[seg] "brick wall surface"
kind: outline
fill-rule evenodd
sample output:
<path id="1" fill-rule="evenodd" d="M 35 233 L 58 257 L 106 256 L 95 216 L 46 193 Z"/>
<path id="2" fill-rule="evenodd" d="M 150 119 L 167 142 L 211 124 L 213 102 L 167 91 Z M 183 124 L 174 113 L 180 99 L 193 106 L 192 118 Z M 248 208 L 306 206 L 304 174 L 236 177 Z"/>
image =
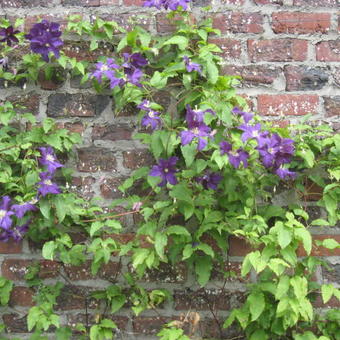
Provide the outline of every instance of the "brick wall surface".
<path id="1" fill-rule="evenodd" d="M 211 37 L 211 41 L 221 46 L 224 61 L 223 70 L 225 74 L 242 75 L 243 81 L 238 92 L 248 98 L 254 110 L 271 119 L 286 123 L 293 122 L 299 117 L 312 112 L 315 120 L 327 122 L 339 129 L 340 101 L 340 0 L 193 0 L 192 13 L 199 16 L 199 7 L 211 4 L 213 9 L 207 14 L 212 17 L 215 27 L 221 29 L 221 37 Z M 68 164 L 75 169 L 72 188 L 87 198 L 98 196 L 104 198 L 104 204 L 109 204 L 111 199 L 121 197 L 117 187 L 135 169 L 150 162 L 150 156 L 143 146 L 130 138 L 137 129 L 134 109 L 128 108 L 118 118 L 112 115 L 113 102 L 109 96 L 96 94 L 85 85 L 79 86 L 79 79 L 67 76 L 65 81 L 57 83 L 42 81 L 36 86 L 30 85 L 24 90 L 9 86 L 0 80 L 0 100 L 9 99 L 25 105 L 40 118 L 55 117 L 61 126 L 80 133 L 85 143 L 78 148 L 75 160 Z M 164 265 L 159 273 L 150 272 L 144 283 L 148 288 L 162 286 L 174 292 L 174 301 L 165 304 L 160 310 L 160 316 L 150 310 L 135 318 L 127 308 L 112 318 L 120 328 L 126 339 L 151 339 L 163 323 L 176 318 L 190 309 L 199 311 L 204 320 L 201 324 L 201 333 L 209 337 L 217 336 L 218 330 L 209 311 L 209 305 L 217 304 L 221 317 L 227 315 L 229 310 L 241 304 L 244 298 L 245 283 L 253 281 L 256 277 L 241 278 L 239 274 L 242 257 L 251 249 L 241 240 L 233 237 L 230 241 L 229 260 L 226 264 L 226 270 L 234 270 L 238 275 L 227 282 L 223 298 L 219 293 L 221 279 L 216 273 L 213 283 L 204 290 L 198 288 L 184 266 L 178 266 L 174 272 Z M 20 338 L 25 339 L 27 331 L 25 320 L 27 308 L 33 305 L 32 290 L 25 286 L 23 276 L 32 262 L 39 261 L 41 265 L 40 276 L 52 282 L 62 276 L 67 278 L 67 282 L 58 301 L 58 307 L 64 323 L 74 326 L 78 322 L 85 322 L 85 291 L 110 285 L 109 280 L 116 277 L 117 272 L 128 270 L 126 263 L 115 258 L 94 279 L 90 274 L 88 265 L 63 267 L 57 262 L 43 260 L 33 246 L 25 241 L 21 244 L 9 243 L 0 243 L 0 265 L 2 275 L 15 281 L 16 287 L 11 295 L 10 308 L 3 314 L 3 319 L 9 330 Z M 67 16 L 73 13 L 81 13 L 85 19 L 95 16 L 116 20 L 127 27 L 129 17 L 144 14 L 139 22 L 153 33 L 168 33 L 173 26 L 166 19 L 163 12 L 158 13 L 141 7 L 143 0 L 0 0 L 0 15 L 10 18 L 24 17 L 26 30 L 40 17 L 59 22 L 65 26 Z M 313 255 L 326 259 L 334 271 L 321 269 L 316 272 L 315 279 L 320 283 L 340 283 L 340 250 L 332 252 L 321 248 L 313 248 Z M 98 55 L 105 54 L 105 50 L 90 54 L 80 44 L 66 43 L 67 54 L 94 61 Z M 314 239 L 333 237 L 340 242 L 340 230 L 336 228 L 329 229 L 313 228 Z M 121 238 L 129 240 L 133 235 L 133 218 L 127 215 L 124 221 L 127 234 Z M 97 306 L 95 301 L 88 301 L 89 312 L 95 314 Z M 308 209 L 318 215 L 323 213 L 311 202 Z M 237 336 L 234 330 L 228 330 L 225 335 L 229 337 Z M 321 300 L 316 300 L 316 307 L 323 307 Z M 160 93 L 160 100 L 166 100 L 166 95 Z M 332 299 L 329 303 L 332 307 L 338 303 Z M 94 322 L 94 315 L 88 322 Z M 300 256 L 305 255 L 301 249 Z"/>

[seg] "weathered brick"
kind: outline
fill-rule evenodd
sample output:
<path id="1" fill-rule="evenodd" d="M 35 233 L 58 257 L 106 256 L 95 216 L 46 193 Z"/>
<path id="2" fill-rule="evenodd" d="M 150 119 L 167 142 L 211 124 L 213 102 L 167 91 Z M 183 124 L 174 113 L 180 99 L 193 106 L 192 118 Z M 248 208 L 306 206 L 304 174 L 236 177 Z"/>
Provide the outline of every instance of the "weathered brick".
<path id="1" fill-rule="evenodd" d="M 297 91 L 318 90 L 322 88 L 327 84 L 329 77 L 328 73 L 327 73 L 325 68 L 316 67 L 312 68 L 304 65 L 305 66 L 287 66 L 284 68 L 284 72 L 286 80 L 286 91 Z"/>
<path id="2" fill-rule="evenodd" d="M 256 5 L 265 5 L 269 4 L 278 5 L 283 5 L 283 0 L 252 0 L 254 1 Z"/>
<path id="3" fill-rule="evenodd" d="M 156 317 L 135 317 L 133 320 L 133 329 L 136 333 L 143 334 L 149 334 L 147 335 L 157 334 L 162 328 L 165 323 L 169 322 L 173 319 L 168 317 L 162 317 L 158 316 Z"/>
<path id="4" fill-rule="evenodd" d="M 330 283 L 339 283 L 340 281 L 340 265 L 339 263 L 333 264 L 329 262 L 327 263 L 328 267 L 327 269 L 324 265 L 322 268 L 322 271 L 323 283 L 327 284 Z"/>
<path id="5" fill-rule="evenodd" d="M 203 7 L 211 5 L 212 0 L 192 0 L 191 5 L 195 7 Z"/>
<path id="6" fill-rule="evenodd" d="M 55 22 L 60 24 L 60 28 L 63 32 L 67 26 L 68 20 L 67 15 L 66 17 L 64 13 L 62 14 L 45 14 L 43 15 L 43 19 L 47 20 L 51 22 Z M 40 21 L 42 18 L 42 15 L 36 15 L 30 16 L 30 15 L 25 17 L 25 19 L 24 28 L 27 33 L 33 26 L 33 25 Z"/>
<path id="7" fill-rule="evenodd" d="M 94 125 L 92 132 L 92 140 L 109 140 L 113 141 L 122 140 L 129 140 L 131 139 L 134 128 L 132 127 L 128 124 L 114 124 L 110 125 Z"/>
<path id="8" fill-rule="evenodd" d="M 65 83 L 66 77 L 66 72 L 61 68 L 56 68 L 52 75 L 51 79 L 47 79 L 45 73 L 46 72 L 41 71 L 38 77 L 38 81 L 42 89 L 47 90 L 55 90 L 59 88 Z"/>
<path id="9" fill-rule="evenodd" d="M 216 37 L 212 38 L 209 38 L 209 42 L 215 44 L 223 51 L 218 54 L 221 56 L 225 59 L 227 60 L 232 59 L 237 59 L 241 57 L 242 49 L 241 42 L 237 40 L 233 39 Z"/>
<path id="10" fill-rule="evenodd" d="M 78 171 L 85 172 L 110 171 L 116 171 L 117 164 L 115 154 L 109 149 L 102 148 L 96 147 L 90 147 L 78 149 L 78 162 L 77 167 Z"/>
<path id="11" fill-rule="evenodd" d="M 160 13 L 156 14 L 156 27 L 158 32 L 163 33 L 169 33 L 173 32 L 176 28 L 176 26 L 175 22 L 180 22 L 181 20 L 181 16 L 176 16 L 173 18 L 171 20 L 167 18 L 165 13 Z M 191 18 L 194 22 L 195 20 L 194 16 L 193 15 Z"/>
<path id="12" fill-rule="evenodd" d="M 81 84 L 82 76 L 78 75 L 72 75 L 70 81 L 70 85 L 72 88 L 83 89 L 87 89 L 92 88 L 92 82 L 93 81 L 89 80 Z"/>
<path id="13" fill-rule="evenodd" d="M 241 66 L 227 65 L 223 67 L 222 74 L 241 76 L 243 85 L 248 86 L 271 85 L 280 75 L 283 69 L 268 65 L 253 65 Z"/>
<path id="14" fill-rule="evenodd" d="M 100 0 L 62 0 L 62 5 L 71 6 L 80 6 L 89 7 L 96 6 L 100 6 Z"/>
<path id="15" fill-rule="evenodd" d="M 314 302 L 312 302 L 312 305 L 316 308 L 324 308 L 328 307 L 333 308 L 340 308 L 340 301 L 334 296 L 325 304 L 322 299 L 321 294 L 317 296 Z"/>
<path id="16" fill-rule="evenodd" d="M 0 7 L 6 8 L 17 8 L 26 7 L 31 8 L 39 6 L 45 7 L 49 7 L 51 3 L 43 0 L 1 0 L 0 3 Z"/>
<path id="17" fill-rule="evenodd" d="M 21 253 L 22 251 L 22 242 L 16 242 L 12 240 L 7 241 L 9 242 L 0 242 L 0 254 L 14 254 Z"/>
<path id="18" fill-rule="evenodd" d="M 340 88 L 340 67 L 336 67 L 333 72 L 332 74 L 333 80 L 334 85 Z"/>
<path id="19" fill-rule="evenodd" d="M 13 105 L 17 106 L 16 112 L 21 113 L 26 113 L 28 112 L 33 114 L 36 115 L 39 113 L 39 109 L 40 95 L 39 95 L 34 92 L 29 92 L 25 94 L 15 95 L 14 95 L 7 97 L 6 100 L 11 101 Z"/>
<path id="20" fill-rule="evenodd" d="M 246 338 L 244 334 L 242 332 L 239 327 L 235 326 L 228 327 L 227 329 L 220 329 L 215 319 L 209 318 L 205 319 L 203 319 L 199 324 L 199 326 L 202 337 L 210 339 L 210 338 L 217 339 L 232 339 L 245 340 Z M 225 320 L 221 319 L 217 321 L 219 321 L 219 325 L 222 326 Z"/>
<path id="21" fill-rule="evenodd" d="M 340 38 L 339 40 L 335 40 L 325 41 L 319 42 L 316 46 L 316 59 L 317 61 L 336 62 L 340 62 Z"/>
<path id="22" fill-rule="evenodd" d="M 249 56 L 252 62 L 265 61 L 279 62 L 298 61 L 305 61 L 307 57 L 307 53 L 308 43 L 306 40 L 296 39 L 292 39 L 289 38 L 285 39 L 258 40 L 248 40 L 248 50 Z"/>
<path id="23" fill-rule="evenodd" d="M 105 56 L 112 55 L 112 47 L 106 44 L 99 44 L 99 48 L 90 52 L 89 46 L 90 46 L 88 42 L 83 41 L 79 42 L 75 41 L 64 41 L 63 52 L 64 50 L 65 55 L 71 58 L 75 58 L 79 61 L 85 60 L 94 63 L 101 56 Z"/>
<path id="24" fill-rule="evenodd" d="M 263 16 L 259 13 L 227 12 L 229 13 L 220 13 L 213 16 L 213 27 L 219 29 L 223 33 L 231 32 L 234 33 L 263 33 L 263 26 L 262 28 L 263 21 Z"/>
<path id="25" fill-rule="evenodd" d="M 229 256 L 244 256 L 246 255 L 253 250 L 249 244 L 244 239 L 238 238 L 234 236 L 230 236 L 228 241 L 229 245 L 229 249 L 228 252 Z"/>
<path id="26" fill-rule="evenodd" d="M 144 0 L 124 0 L 124 5 L 129 6 L 142 6 L 144 2 Z"/>
<path id="27" fill-rule="evenodd" d="M 2 317 L 3 321 L 6 326 L 6 329 L 8 333 L 26 333 L 28 332 L 27 325 L 26 315 L 20 315 L 16 313 L 12 313 L 10 314 L 4 314 Z"/>
<path id="28" fill-rule="evenodd" d="M 272 24 L 271 26 L 275 34 L 276 33 L 306 34 L 313 33 L 326 33 L 329 31 L 331 23 L 331 17 L 330 13 L 313 13 L 291 12 L 278 12 L 272 14 Z"/>
<path id="29" fill-rule="evenodd" d="M 24 280 L 24 277 L 28 270 L 31 265 L 33 265 L 33 260 L 11 259 L 5 259 L 2 264 L 1 268 L 3 276 L 11 280 Z M 58 262 L 46 260 L 39 261 L 40 266 L 39 277 L 43 279 L 48 278 L 53 278 L 58 276 L 60 265 Z"/>
<path id="30" fill-rule="evenodd" d="M 140 26 L 146 30 L 150 30 L 151 22 L 152 22 L 150 14 L 138 12 L 137 14 L 133 13 L 129 12 L 131 13 L 112 14 L 108 14 L 102 15 L 99 16 L 104 20 L 114 21 L 116 22 L 122 27 L 127 30 L 132 30 L 135 25 L 139 25 Z M 115 32 L 119 34 L 119 31 Z"/>
<path id="31" fill-rule="evenodd" d="M 30 307 L 34 305 L 33 297 L 34 295 L 34 290 L 30 288 L 21 286 L 15 286 L 11 292 L 9 304 L 12 306 L 15 306 Z"/>
<path id="32" fill-rule="evenodd" d="M 109 103 L 109 97 L 107 96 L 78 94 L 56 93 L 49 96 L 48 101 L 47 111 L 47 115 L 51 117 L 93 117 L 102 113 Z"/>
<path id="33" fill-rule="evenodd" d="M 85 127 L 82 122 L 58 122 L 57 125 L 58 127 L 67 129 L 68 130 L 71 132 L 76 133 L 82 134 L 84 132 L 85 128 Z"/>
<path id="34" fill-rule="evenodd" d="M 289 95 L 285 94 L 281 95 L 269 95 L 265 94 L 258 96 L 258 110 L 260 114 L 265 115 L 303 115 L 311 113 L 316 115 L 318 112 L 318 107 L 319 99 L 318 95 Z"/>
<path id="35" fill-rule="evenodd" d="M 203 289 L 196 291 L 189 290 L 183 291 L 175 290 L 174 296 L 175 308 L 177 310 L 209 310 L 209 305 L 214 307 L 219 310 L 228 310 L 230 306 L 230 297 L 227 292 L 223 292 L 217 289 Z"/>
<path id="36" fill-rule="evenodd" d="M 213 269 L 211 276 L 211 280 L 217 280 L 222 281 L 226 280 L 228 282 L 240 282 L 242 283 L 249 282 L 250 278 L 249 274 L 248 276 L 242 277 L 241 272 L 242 262 L 228 262 L 221 266 L 214 266 Z"/>
<path id="37" fill-rule="evenodd" d="M 340 96 L 335 96 L 333 97 L 323 97 L 324 103 L 324 107 L 326 112 L 326 116 L 328 117 L 333 116 L 339 116 L 340 114 Z"/>
<path id="38" fill-rule="evenodd" d="M 231 5 L 239 5 L 239 6 L 243 5 L 245 0 L 222 0 L 223 5 L 224 4 Z"/>
<path id="39" fill-rule="evenodd" d="M 72 180 L 72 188 L 71 186 L 72 191 L 74 191 L 82 197 L 86 199 L 91 199 L 94 195 L 93 187 L 92 186 L 95 182 L 95 178 L 90 176 L 85 176 L 87 177 L 73 177 Z"/>
<path id="40" fill-rule="evenodd" d="M 185 263 L 177 263 L 175 267 L 169 264 L 161 263 L 159 267 L 156 269 L 151 270 L 147 270 L 144 276 L 141 281 L 150 282 L 173 283 L 185 283 L 187 276 L 187 269 Z"/>
<path id="41" fill-rule="evenodd" d="M 81 286 L 65 285 L 62 289 L 60 294 L 57 299 L 57 303 L 56 310 L 64 310 L 62 311 L 69 310 L 80 309 L 85 310 L 86 306 L 90 309 L 98 308 L 98 301 L 92 298 L 90 298 L 90 294 L 94 289 L 90 287 Z"/>
<path id="42" fill-rule="evenodd" d="M 108 264 L 104 264 L 99 271 L 97 275 L 91 275 L 91 261 L 87 261 L 87 262 L 81 265 L 76 266 L 72 265 L 65 265 L 64 268 L 66 274 L 71 281 L 88 280 L 98 278 L 105 280 L 114 280 L 120 272 L 121 267 L 118 262 L 109 262 Z"/>
<path id="43" fill-rule="evenodd" d="M 312 247 L 311 256 L 340 256 L 340 249 L 336 249 L 332 250 L 321 246 L 316 245 L 315 241 L 322 241 L 325 239 L 335 239 L 339 244 L 340 242 L 340 235 L 313 235 L 313 245 Z M 306 253 L 302 246 L 303 245 L 300 245 L 297 251 L 298 256 L 306 256 Z"/>
<path id="44" fill-rule="evenodd" d="M 117 178 L 106 178 L 101 182 L 100 187 L 100 191 L 103 198 L 108 199 L 114 199 L 123 197 L 123 193 L 117 188 L 125 181 L 126 177 L 119 177 Z"/>
<path id="45" fill-rule="evenodd" d="M 293 5 L 296 6 L 301 6 L 320 7 L 331 7 L 338 8 L 338 0 L 294 0 Z"/>
<path id="46" fill-rule="evenodd" d="M 130 151 L 124 151 L 123 154 L 123 164 L 126 168 L 131 169 L 135 169 L 139 168 L 143 166 L 147 166 L 152 165 L 154 161 L 152 156 L 148 150 L 134 150 Z"/>

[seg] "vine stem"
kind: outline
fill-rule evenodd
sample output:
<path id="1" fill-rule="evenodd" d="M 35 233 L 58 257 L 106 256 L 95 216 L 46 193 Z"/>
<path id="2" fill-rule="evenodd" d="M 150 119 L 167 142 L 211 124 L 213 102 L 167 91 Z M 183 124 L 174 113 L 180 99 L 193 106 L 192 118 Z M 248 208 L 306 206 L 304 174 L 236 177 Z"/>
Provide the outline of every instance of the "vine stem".
<path id="1" fill-rule="evenodd" d="M 137 213 L 139 213 L 139 211 L 130 211 L 126 212 L 114 215 L 101 217 L 93 219 L 83 220 L 80 221 L 82 222 L 93 222 L 105 220 L 127 215 Z"/>

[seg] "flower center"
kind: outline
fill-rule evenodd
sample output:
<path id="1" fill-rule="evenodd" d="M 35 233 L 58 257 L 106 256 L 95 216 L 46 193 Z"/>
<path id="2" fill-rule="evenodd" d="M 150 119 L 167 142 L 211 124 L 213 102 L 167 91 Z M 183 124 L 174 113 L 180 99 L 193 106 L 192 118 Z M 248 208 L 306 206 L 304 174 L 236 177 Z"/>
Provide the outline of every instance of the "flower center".
<path id="1" fill-rule="evenodd" d="M 199 134 L 199 130 L 196 126 L 195 128 L 191 129 L 192 133 L 197 134 L 195 135 Z"/>
<path id="2" fill-rule="evenodd" d="M 166 167 L 164 170 L 165 173 L 168 173 L 169 171 L 168 167 L 167 169 Z"/>
<path id="3" fill-rule="evenodd" d="M 254 136 L 252 137 L 258 137 L 259 135 L 258 131 L 256 130 L 257 131 L 253 131 L 252 135 Z"/>
<path id="4" fill-rule="evenodd" d="M 110 70 L 108 69 L 110 68 L 106 65 L 101 66 L 101 69 L 99 69 L 103 72 Z"/>
<path id="5" fill-rule="evenodd" d="M 148 115 L 150 118 L 155 118 L 155 112 L 154 111 L 150 111 Z"/>
<path id="6" fill-rule="evenodd" d="M 2 218 L 6 216 L 7 211 L 6 210 L 2 210 L 1 208 L 0 213 L 0 218 Z"/>
<path id="7" fill-rule="evenodd" d="M 48 180 L 45 180 L 42 182 L 46 185 L 51 186 L 52 184 L 51 180 L 47 179 Z"/>
<path id="8" fill-rule="evenodd" d="M 50 154 L 49 153 L 46 157 L 46 160 L 52 162 L 54 161 L 54 157 Z"/>

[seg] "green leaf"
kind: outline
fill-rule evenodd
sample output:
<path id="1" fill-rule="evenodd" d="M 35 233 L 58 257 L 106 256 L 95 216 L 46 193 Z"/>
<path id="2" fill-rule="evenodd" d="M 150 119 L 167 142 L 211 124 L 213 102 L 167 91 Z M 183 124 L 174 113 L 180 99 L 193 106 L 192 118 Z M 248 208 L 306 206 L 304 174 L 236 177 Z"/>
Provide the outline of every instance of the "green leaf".
<path id="1" fill-rule="evenodd" d="M 185 50 L 187 47 L 189 42 L 188 38 L 187 38 L 183 36 L 176 35 L 167 40 L 163 43 L 163 46 L 173 44 L 178 45 L 179 49 L 181 50 Z"/>
<path id="2" fill-rule="evenodd" d="M 187 167 L 189 168 L 190 166 L 193 162 L 196 156 L 197 152 L 196 150 L 197 148 L 195 144 L 187 144 L 189 145 L 181 146 L 181 150 Z"/>
<path id="3" fill-rule="evenodd" d="M 197 256 L 195 260 L 195 271 L 197 275 L 197 280 L 201 287 L 205 286 L 208 281 L 209 281 L 211 273 L 212 267 L 212 261 L 211 257 L 207 256 Z"/>
<path id="4" fill-rule="evenodd" d="M 212 60 L 208 60 L 207 63 L 207 68 L 208 78 L 211 83 L 214 84 L 217 82 L 218 78 L 218 69 L 216 65 Z"/>
<path id="5" fill-rule="evenodd" d="M 251 335 L 249 340 L 267 340 L 268 338 L 268 337 L 267 333 L 263 330 L 257 330 Z"/>
<path id="6" fill-rule="evenodd" d="M 94 221 L 91 225 L 90 231 L 90 235 L 91 237 L 99 230 L 104 226 L 103 222 L 97 221 L 95 223 Z"/>
<path id="7" fill-rule="evenodd" d="M 66 215 L 67 209 L 67 203 L 62 195 L 57 195 L 53 197 L 53 202 L 56 208 L 56 211 L 59 223 L 63 222 L 64 219 Z"/>
<path id="8" fill-rule="evenodd" d="M 275 297 L 278 301 L 279 300 L 284 296 L 286 295 L 289 289 L 290 285 L 290 280 L 289 276 L 285 275 L 283 276 L 281 276 L 279 282 L 277 286 Z"/>
<path id="9" fill-rule="evenodd" d="M 45 133 L 49 132 L 54 126 L 55 125 L 55 121 L 54 120 L 50 118 L 47 118 L 43 120 L 43 129 Z"/>
<path id="10" fill-rule="evenodd" d="M 334 239 L 330 238 L 326 239 L 324 239 L 321 244 L 322 244 L 322 246 L 328 249 L 334 250 L 335 249 L 340 248 L 340 244 Z"/>
<path id="11" fill-rule="evenodd" d="M 54 252 L 57 246 L 55 242 L 56 241 L 50 241 L 45 243 L 42 249 L 42 255 L 45 259 L 52 260 L 53 260 L 54 256 Z"/>
<path id="12" fill-rule="evenodd" d="M 257 320 L 264 310 L 265 306 L 265 301 L 264 294 L 261 292 L 254 292 L 248 296 L 247 301 L 251 315 L 252 319 L 250 320 L 254 321 Z"/>
<path id="13" fill-rule="evenodd" d="M 290 243 L 292 239 L 292 234 L 291 230 L 287 229 L 284 225 L 281 225 L 278 230 L 278 240 L 279 244 L 282 249 L 287 247 Z"/>
<path id="14" fill-rule="evenodd" d="M 168 229 L 166 230 L 166 234 L 169 235 L 173 234 L 186 236 L 187 237 L 191 238 L 191 234 L 190 233 L 185 227 L 177 225 L 175 225 L 168 227 Z"/>
<path id="15" fill-rule="evenodd" d="M 4 277 L 0 277 L 0 305 L 4 306 L 8 304 L 10 298 L 10 294 L 12 290 L 13 286 L 13 283 L 9 280 L 5 279 Z"/>
<path id="16" fill-rule="evenodd" d="M 177 199 L 181 201 L 185 201 L 191 204 L 192 204 L 192 190 L 187 187 L 184 183 L 180 183 L 176 185 L 175 185 L 170 192 L 170 196 Z"/>
<path id="17" fill-rule="evenodd" d="M 156 252 L 162 260 L 163 259 L 165 258 L 164 251 L 165 247 L 167 244 L 167 236 L 163 233 L 157 232 L 155 236 L 155 248 Z"/>
<path id="18" fill-rule="evenodd" d="M 305 250 L 308 255 L 311 253 L 312 247 L 312 239 L 311 235 L 307 229 L 303 228 L 296 228 L 294 231 L 295 234 L 297 238 L 298 239 L 302 242 Z"/>
<path id="19" fill-rule="evenodd" d="M 306 278 L 304 277 L 295 276 L 290 279 L 290 283 L 292 287 L 293 286 L 295 296 L 299 299 L 303 299 L 307 295 L 308 289 L 308 283 Z"/>
<path id="20" fill-rule="evenodd" d="M 335 287 L 331 284 L 325 284 L 321 286 L 321 290 L 323 302 L 326 303 L 329 301 L 334 293 Z"/>

